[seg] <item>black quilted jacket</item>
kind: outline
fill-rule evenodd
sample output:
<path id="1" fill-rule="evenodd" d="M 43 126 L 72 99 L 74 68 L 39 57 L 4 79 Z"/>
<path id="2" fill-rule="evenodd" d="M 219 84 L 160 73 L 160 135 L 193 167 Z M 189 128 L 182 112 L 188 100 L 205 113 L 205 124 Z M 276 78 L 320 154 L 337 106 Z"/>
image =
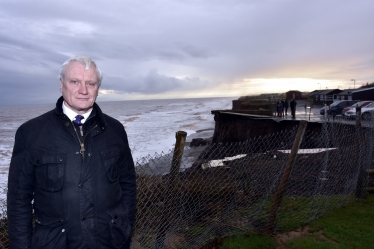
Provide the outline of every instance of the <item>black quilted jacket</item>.
<path id="1" fill-rule="evenodd" d="M 9 172 L 7 205 L 10 248 L 122 248 L 129 237 L 134 222 L 136 201 L 136 179 L 133 161 L 129 147 L 126 133 L 122 124 L 116 120 L 102 113 L 99 107 L 95 104 L 92 113 L 83 126 L 82 135 L 79 127 L 75 127 L 62 110 L 62 96 L 57 102 L 55 109 L 44 114 L 21 125 L 17 131 Z"/>

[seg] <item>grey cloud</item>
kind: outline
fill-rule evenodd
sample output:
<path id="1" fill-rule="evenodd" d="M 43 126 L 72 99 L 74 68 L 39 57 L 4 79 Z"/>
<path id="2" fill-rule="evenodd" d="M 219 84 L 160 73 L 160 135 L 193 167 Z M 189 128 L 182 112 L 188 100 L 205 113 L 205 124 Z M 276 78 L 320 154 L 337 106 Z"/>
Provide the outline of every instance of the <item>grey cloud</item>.
<path id="1" fill-rule="evenodd" d="M 179 44 L 180 49 L 185 53 L 190 56 L 194 58 L 202 58 L 204 59 L 210 57 L 211 55 L 208 49 L 203 49 L 205 48 L 195 46 L 191 44 Z"/>
<path id="2" fill-rule="evenodd" d="M 304 77 L 337 80 L 355 78 L 364 82 L 373 81 L 374 56 L 371 52 L 374 36 L 372 30 L 374 3 L 370 1 L 331 0 L 301 1 L 294 0 L 232 1 L 219 0 L 193 1 L 170 0 L 162 1 L 125 0 L 101 1 L 45 1 L 5 0 L 0 2 L 0 96 L 0 104 L 11 101 L 13 96 L 19 96 L 17 90 L 25 94 L 22 101 L 34 102 L 40 96 L 55 96 L 49 83 L 56 79 L 61 63 L 71 55 L 80 54 L 90 55 L 98 62 L 104 73 L 103 87 L 119 92 L 161 95 L 173 91 L 200 91 L 229 84 L 251 78 Z M 26 84 L 22 82 L 34 82 L 39 84 Z M 34 93 L 36 86 L 39 93 Z"/>
<path id="3" fill-rule="evenodd" d="M 139 76 L 131 78 L 127 78 L 109 77 L 105 78 L 103 83 L 102 88 L 106 90 L 116 90 L 122 92 L 132 93 L 149 94 L 157 94 L 164 93 L 176 90 L 197 90 L 206 87 L 210 86 L 210 83 L 201 81 L 198 77 L 192 78 L 186 77 L 182 78 L 178 78 L 157 73 L 157 70 L 150 70 L 147 74 L 143 76 Z"/>
<path id="4" fill-rule="evenodd" d="M 177 43 L 175 44 L 171 44 L 169 47 L 161 49 L 157 51 L 154 51 L 155 56 L 159 59 L 161 60 L 174 61 L 184 61 L 190 59 L 190 58 L 195 59 L 207 59 L 212 56 L 208 49 L 203 49 L 205 48 L 198 47 L 192 44 L 181 44 Z"/>
<path id="5" fill-rule="evenodd" d="M 0 88 L 0 105 L 34 104 L 47 103 L 54 103 L 60 94 L 59 89 L 59 82 L 57 76 L 52 74 L 48 75 L 40 75 L 38 76 L 30 74 L 6 72 L 0 70 L 0 77 L 1 81 Z"/>

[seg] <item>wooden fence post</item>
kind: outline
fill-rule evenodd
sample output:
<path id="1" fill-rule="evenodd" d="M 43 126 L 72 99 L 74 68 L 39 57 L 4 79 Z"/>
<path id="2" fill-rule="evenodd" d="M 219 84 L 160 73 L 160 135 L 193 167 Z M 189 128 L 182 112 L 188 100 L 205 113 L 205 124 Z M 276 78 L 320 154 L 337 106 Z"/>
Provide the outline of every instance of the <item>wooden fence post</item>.
<path id="1" fill-rule="evenodd" d="M 276 193 L 274 201 L 273 206 L 270 213 L 269 218 L 266 229 L 266 231 L 269 235 L 273 232 L 275 219 L 283 197 L 286 187 L 289 176 L 294 163 L 304 135 L 307 127 L 308 121 L 304 120 L 303 119 L 300 123 L 289 157 L 285 168 L 279 185 Z"/>
<path id="2" fill-rule="evenodd" d="M 172 196 L 175 185 L 179 178 L 179 173 L 182 160 L 187 133 L 183 131 L 177 131 L 176 134 L 176 141 L 169 175 L 166 185 L 166 190 L 168 190 L 168 194 L 170 190 L 171 195 L 167 196 Z M 170 200 L 166 199 L 164 205 L 164 211 L 161 218 L 157 233 L 155 249 L 160 249 L 164 248 L 164 244 L 166 236 L 166 233 L 170 225 L 170 220 L 173 216 L 173 209 L 175 205 L 175 201 L 172 197 Z M 168 211 L 167 214 L 165 211 Z"/>
<path id="3" fill-rule="evenodd" d="M 176 143 L 175 145 L 173 157 L 171 165 L 169 180 L 169 184 L 173 184 L 176 180 L 178 176 L 182 159 L 182 156 L 184 151 L 184 147 L 186 139 L 187 133 L 183 131 L 178 131 L 176 134 Z"/>

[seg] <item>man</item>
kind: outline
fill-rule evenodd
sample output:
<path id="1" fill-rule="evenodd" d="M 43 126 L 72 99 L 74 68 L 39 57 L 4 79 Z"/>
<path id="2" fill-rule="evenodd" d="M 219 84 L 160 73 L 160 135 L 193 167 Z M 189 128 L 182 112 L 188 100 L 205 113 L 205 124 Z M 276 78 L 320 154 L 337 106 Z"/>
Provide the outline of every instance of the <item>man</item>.
<path id="1" fill-rule="evenodd" d="M 133 160 L 129 147 L 126 133 L 121 123 L 103 113 L 95 102 L 102 79 L 102 74 L 94 61 L 88 57 L 74 57 L 63 63 L 60 74 L 60 90 L 63 96 L 58 99 L 55 109 L 25 123 L 17 131 L 9 172 L 7 202 L 9 243 L 12 248 L 128 248 L 130 244 L 130 234 L 134 223 L 136 200 L 136 179 Z"/>
<path id="2" fill-rule="evenodd" d="M 281 101 L 282 106 L 281 117 L 284 117 L 284 113 L 285 103 L 283 99 Z"/>
<path id="3" fill-rule="evenodd" d="M 277 106 L 278 113 L 278 117 L 282 117 L 283 107 L 283 105 L 281 101 L 278 101 Z"/>
<path id="4" fill-rule="evenodd" d="M 289 105 L 288 99 L 285 99 L 285 106 L 284 104 L 285 110 L 285 115 L 287 116 L 288 109 Z"/>
<path id="5" fill-rule="evenodd" d="M 297 103 L 294 98 L 290 101 L 291 114 L 293 119 L 295 119 L 296 103 L 297 105 Z"/>

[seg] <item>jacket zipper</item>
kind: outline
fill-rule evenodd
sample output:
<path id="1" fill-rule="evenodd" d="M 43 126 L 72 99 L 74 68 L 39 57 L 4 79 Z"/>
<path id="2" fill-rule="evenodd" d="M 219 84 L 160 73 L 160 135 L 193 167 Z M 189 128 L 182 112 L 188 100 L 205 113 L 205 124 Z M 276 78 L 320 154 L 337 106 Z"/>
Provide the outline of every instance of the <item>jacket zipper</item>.
<path id="1" fill-rule="evenodd" d="M 72 121 L 71 122 L 72 124 L 75 132 L 77 136 L 78 140 L 80 144 L 80 155 L 81 153 L 83 160 L 84 158 L 85 151 L 84 142 L 88 134 L 92 131 L 98 126 L 96 125 L 87 132 L 84 137 L 82 141 L 81 140 L 78 133 L 76 128 Z M 80 127 L 80 133 L 82 137 L 83 135 L 83 129 L 81 125 Z M 87 121 L 89 120 L 88 118 Z"/>

